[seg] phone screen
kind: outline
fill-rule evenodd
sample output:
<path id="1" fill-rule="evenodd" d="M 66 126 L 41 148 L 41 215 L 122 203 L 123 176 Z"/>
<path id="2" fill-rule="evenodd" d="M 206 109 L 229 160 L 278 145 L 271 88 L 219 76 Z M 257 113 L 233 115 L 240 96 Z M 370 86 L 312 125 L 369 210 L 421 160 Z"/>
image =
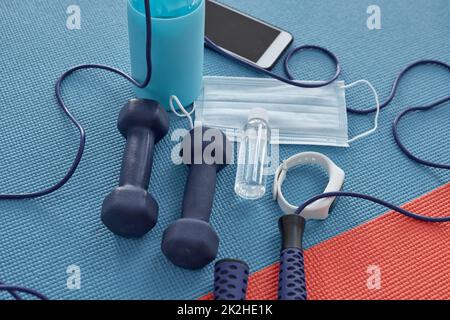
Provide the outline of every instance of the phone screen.
<path id="1" fill-rule="evenodd" d="M 280 35 L 281 31 L 232 10 L 210 1 L 206 1 L 206 36 L 219 46 L 251 61 L 255 63 L 259 60 L 275 40 Z"/>

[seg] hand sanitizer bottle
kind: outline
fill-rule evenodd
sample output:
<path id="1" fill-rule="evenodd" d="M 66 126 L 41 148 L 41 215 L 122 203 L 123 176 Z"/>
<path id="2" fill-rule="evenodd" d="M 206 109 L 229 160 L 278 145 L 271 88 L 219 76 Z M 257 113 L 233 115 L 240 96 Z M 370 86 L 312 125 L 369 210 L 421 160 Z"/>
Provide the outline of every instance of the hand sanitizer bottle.
<path id="1" fill-rule="evenodd" d="M 270 150 L 270 136 L 269 117 L 267 111 L 261 108 L 254 108 L 250 113 L 247 123 L 244 128 L 244 133 L 240 143 L 238 159 L 238 166 L 235 187 L 236 194 L 245 199 L 255 200 L 263 197 L 266 191 L 267 174 L 266 169 L 268 167 Z"/>

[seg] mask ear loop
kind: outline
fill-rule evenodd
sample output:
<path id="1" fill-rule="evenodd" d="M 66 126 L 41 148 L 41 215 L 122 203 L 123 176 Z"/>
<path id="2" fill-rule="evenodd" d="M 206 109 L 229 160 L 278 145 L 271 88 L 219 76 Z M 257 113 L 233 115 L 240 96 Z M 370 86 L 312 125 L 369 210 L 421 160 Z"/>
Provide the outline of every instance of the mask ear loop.
<path id="1" fill-rule="evenodd" d="M 347 142 L 352 143 L 370 135 L 376 132 L 378 128 L 380 112 L 381 111 L 381 107 L 379 97 L 377 92 L 373 85 L 368 81 L 363 79 L 354 82 L 347 85 L 343 86 L 344 89 L 348 89 L 358 85 L 361 84 L 365 84 L 372 90 L 376 103 L 376 112 L 374 120 L 374 127 L 371 129 L 354 137 Z"/>
<path id="2" fill-rule="evenodd" d="M 192 116 L 194 114 L 195 110 L 195 105 L 189 113 L 184 107 L 179 99 L 176 95 L 171 95 L 169 100 L 169 104 L 171 109 L 173 113 L 179 117 L 188 119 L 189 123 L 191 129 L 194 129 L 194 124 Z M 174 106 L 174 102 L 175 102 L 177 106 L 181 111 L 183 113 L 178 112 Z"/>

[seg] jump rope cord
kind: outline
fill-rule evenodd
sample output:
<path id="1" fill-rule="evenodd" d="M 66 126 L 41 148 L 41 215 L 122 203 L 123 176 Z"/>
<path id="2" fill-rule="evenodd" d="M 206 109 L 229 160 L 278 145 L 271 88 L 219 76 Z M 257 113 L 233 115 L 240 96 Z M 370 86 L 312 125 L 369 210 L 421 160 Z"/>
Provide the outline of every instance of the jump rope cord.
<path id="1" fill-rule="evenodd" d="M 434 223 L 450 222 L 450 217 L 431 217 L 417 214 L 401 208 L 383 200 L 367 195 L 358 193 L 350 192 L 342 192 L 337 192 L 325 193 L 318 195 L 308 200 L 297 209 L 296 214 L 301 214 L 306 207 L 317 201 L 325 198 L 342 197 L 347 197 L 358 198 L 373 202 L 388 208 L 404 215 L 411 218 L 426 222 L 436 222 Z"/>
<path id="2" fill-rule="evenodd" d="M 77 71 L 85 69 L 98 69 L 111 72 L 123 77 L 134 85 L 139 88 L 145 88 L 150 83 L 152 72 L 151 49 L 151 40 L 147 40 L 146 47 L 147 69 L 147 74 L 145 80 L 141 83 L 126 73 L 113 67 L 97 64 L 88 64 L 76 66 L 65 72 L 56 82 L 55 89 L 56 98 L 59 106 L 78 130 L 80 135 L 79 147 L 75 159 L 68 171 L 62 179 L 54 185 L 49 188 L 36 192 L 17 194 L 0 194 L 0 200 L 11 200 L 30 199 L 40 197 L 54 192 L 58 190 L 68 182 L 75 172 L 80 162 L 85 149 L 86 137 L 85 131 L 81 124 L 76 119 L 65 104 L 62 97 L 62 83 L 71 75 Z M 149 0 L 145 0 L 146 26 L 146 33 L 150 36 L 152 31 L 151 22 L 151 11 L 149 3 Z"/>
<path id="3" fill-rule="evenodd" d="M 336 192 L 332 193 L 326 193 L 318 195 L 310 199 L 300 206 L 296 212 L 296 214 L 301 214 L 306 207 L 321 199 L 333 197 L 349 197 L 362 199 L 373 202 L 388 208 L 411 218 L 426 222 L 432 222 L 437 223 L 450 222 L 450 217 L 431 217 L 414 213 L 372 196 L 359 193 L 349 192 Z M 398 129 L 400 121 L 407 115 L 413 112 L 422 111 L 427 111 L 445 103 L 450 102 L 450 96 L 427 105 L 408 108 L 399 114 L 394 121 L 392 127 L 394 139 L 400 150 L 412 160 L 426 166 L 442 169 L 450 169 L 450 165 L 436 163 L 424 160 L 411 153 L 401 141 L 399 136 Z M 378 104 L 376 119 L 378 118 L 381 106 Z M 403 74 L 411 68 L 407 68 L 401 73 Z M 399 78 L 397 78 L 395 86 L 398 85 Z M 442 64 L 445 65 L 450 71 L 450 65 Z M 393 97 L 391 92 L 391 97 L 387 99 L 391 101 Z M 375 130 L 377 125 L 377 120 L 374 122 L 376 123 Z M 395 90 L 392 90 L 393 94 L 395 94 Z M 416 63 L 412 65 L 420 65 Z M 364 134 L 370 134 L 368 132 Z M 353 139 L 360 137 L 358 136 Z"/>
<path id="4" fill-rule="evenodd" d="M 412 160 L 417 162 L 423 165 L 435 168 L 444 169 L 450 170 L 450 165 L 446 164 L 441 164 L 425 160 L 422 159 L 412 154 L 408 149 L 402 142 L 398 133 L 399 129 L 398 129 L 400 121 L 407 115 L 414 112 L 421 111 L 421 112 L 430 110 L 436 107 L 445 103 L 450 102 L 450 96 L 440 100 L 427 105 L 408 108 L 399 114 L 394 121 L 392 126 L 394 139 L 396 143 L 403 153 Z M 450 71 L 450 65 L 449 68 Z"/>
<path id="5" fill-rule="evenodd" d="M 0 292 L 5 291 L 6 291 L 16 300 L 24 300 L 14 291 L 5 289 L 1 289 L 3 285 L 4 287 L 5 285 L 4 283 L 0 282 Z M 24 289 L 26 289 L 25 287 Z"/>
<path id="6" fill-rule="evenodd" d="M 40 197 L 55 192 L 68 182 L 75 172 L 81 160 L 85 147 L 86 137 L 85 130 L 68 109 L 63 100 L 61 87 L 64 80 L 78 70 L 87 69 L 97 69 L 109 71 L 121 76 L 139 88 L 145 88 L 150 83 L 152 74 L 151 47 L 151 42 L 150 38 L 152 29 L 151 24 L 151 18 L 150 0 L 145 0 L 146 32 L 148 36 L 146 46 L 147 72 L 145 80 L 141 83 L 126 73 L 113 67 L 97 64 L 87 64 L 74 67 L 64 73 L 57 81 L 55 87 L 55 92 L 58 104 L 63 111 L 78 130 L 80 134 L 80 141 L 76 157 L 69 170 L 63 178 L 59 182 L 47 189 L 37 192 L 18 194 L 0 194 L 0 200 L 29 199 Z M 25 293 L 34 296 L 39 299 L 44 300 L 49 300 L 46 296 L 32 289 L 16 286 L 6 285 L 0 282 L 0 292 L 7 291 L 15 300 L 23 300 L 18 293 Z"/>
<path id="7" fill-rule="evenodd" d="M 18 292 L 27 294 L 36 297 L 37 299 L 44 300 L 50 300 L 46 296 L 35 290 L 23 287 L 17 286 L 6 285 L 0 284 L 0 292 L 5 291 L 9 292 L 14 299 L 18 300 L 22 300 L 22 298 L 16 293 Z"/>
<path id="8" fill-rule="evenodd" d="M 297 209 L 296 214 L 301 214 L 306 207 L 315 202 L 321 199 L 333 197 L 349 197 L 362 199 L 373 202 L 388 208 L 411 218 L 426 222 L 436 222 L 434 223 L 450 222 L 450 217 L 431 217 L 417 214 L 396 206 L 383 200 L 368 195 L 351 192 L 335 192 L 333 193 L 326 193 L 318 195 L 308 200 Z M 450 169 L 450 165 L 435 163 L 421 159 L 415 156 L 404 146 L 400 140 L 398 132 L 398 126 L 403 117 L 410 113 L 418 111 L 426 111 L 445 103 L 450 102 L 450 97 L 447 97 L 428 105 L 409 108 L 400 113 L 396 118 L 393 124 L 393 135 L 396 142 L 399 147 L 410 159 L 426 166 L 443 169 Z"/>

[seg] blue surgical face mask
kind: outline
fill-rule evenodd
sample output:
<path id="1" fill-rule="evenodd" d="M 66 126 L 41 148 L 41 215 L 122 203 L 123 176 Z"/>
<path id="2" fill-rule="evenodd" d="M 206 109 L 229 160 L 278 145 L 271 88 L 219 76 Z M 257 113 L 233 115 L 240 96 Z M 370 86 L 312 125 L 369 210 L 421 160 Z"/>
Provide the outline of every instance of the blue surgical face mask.
<path id="1" fill-rule="evenodd" d="M 337 81 L 327 86 L 318 88 L 300 88 L 285 84 L 273 79 L 257 78 L 211 77 L 205 77 L 203 90 L 199 98 L 195 103 L 195 124 L 220 129 L 227 133 L 230 139 L 235 141 L 239 139 L 239 134 L 246 123 L 251 110 L 258 108 L 265 108 L 269 115 L 269 127 L 278 134 L 273 134 L 271 143 L 278 144 L 321 145 L 343 147 L 349 147 L 347 115 L 345 93 L 346 86 L 343 81 Z M 366 133 L 355 138 L 359 138 L 368 134 Z"/>

